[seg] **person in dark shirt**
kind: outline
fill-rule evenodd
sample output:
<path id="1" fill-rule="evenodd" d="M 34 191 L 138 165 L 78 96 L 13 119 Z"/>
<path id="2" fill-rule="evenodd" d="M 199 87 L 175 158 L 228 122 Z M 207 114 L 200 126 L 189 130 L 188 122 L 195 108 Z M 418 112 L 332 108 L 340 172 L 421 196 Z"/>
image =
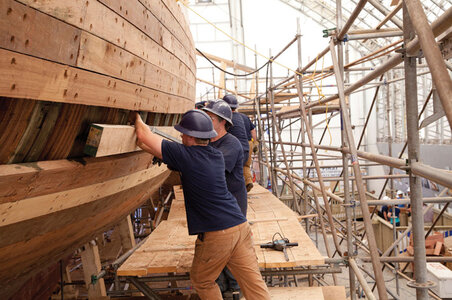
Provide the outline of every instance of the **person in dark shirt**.
<path id="1" fill-rule="evenodd" d="M 233 113 L 232 119 L 233 127 L 229 128 L 228 132 L 235 136 L 240 142 L 243 148 L 244 156 L 243 165 L 245 169 L 243 173 L 247 173 L 246 167 L 245 167 L 247 162 L 250 148 L 249 147 L 248 137 L 245 126 L 243 118 L 240 113 L 236 112 L 238 106 L 238 102 L 236 97 L 232 94 L 228 94 L 223 97 L 224 101 L 228 103 Z M 253 187 L 252 180 L 250 182 L 246 182 L 247 188 L 248 192 Z M 246 175 L 244 174 L 246 181 Z"/>
<path id="2" fill-rule="evenodd" d="M 389 219 L 388 214 L 389 210 L 388 205 L 383 205 L 381 209 L 381 217 L 385 219 L 385 220 L 389 222 Z M 391 199 L 387 196 L 385 196 L 381 199 L 385 201 L 389 200 Z"/>
<path id="3" fill-rule="evenodd" d="M 222 299 L 221 291 L 215 281 L 225 266 L 229 268 L 241 287 L 246 299 L 270 299 L 267 287 L 260 273 L 253 245 L 251 230 L 234 197 L 227 189 L 223 154 L 218 150 L 208 145 L 210 139 L 216 136 L 211 119 L 206 113 L 200 110 L 190 110 L 184 114 L 180 122 L 174 128 L 182 133 L 182 144 L 163 140 L 160 136 L 153 134 L 137 113 L 135 117 L 135 124 L 138 146 L 160 159 L 171 169 L 180 172 L 185 201 L 188 230 L 190 235 L 198 235 L 195 245 L 195 252 L 190 275 L 192 283 L 201 299 Z"/>
<path id="4" fill-rule="evenodd" d="M 243 119 L 247 136 L 249 147 L 249 151 L 248 155 L 247 160 L 244 166 L 244 173 L 246 186 L 248 193 L 252 189 L 253 185 L 253 177 L 251 173 L 252 153 L 256 153 L 258 149 L 258 144 L 256 131 L 255 126 L 251 121 L 248 116 L 244 114 L 239 112 Z"/>
<path id="5" fill-rule="evenodd" d="M 243 214 L 246 218 L 247 204 L 247 192 L 245 187 L 245 183 L 243 175 L 243 151 L 240 143 L 236 137 L 227 132 L 227 128 L 233 125 L 231 120 L 232 116 L 232 111 L 228 104 L 222 100 L 208 102 L 202 109 L 211 117 L 214 129 L 218 134 L 216 137 L 211 139 L 210 145 L 215 148 L 220 150 L 223 154 L 225 163 L 226 179 L 228 189 L 236 199 Z M 220 286 L 223 296 L 230 292 L 235 292 L 239 291 L 239 285 L 229 270 L 225 268 L 220 275 L 216 282 Z"/>
<path id="6" fill-rule="evenodd" d="M 243 150 L 240 143 L 236 137 L 227 132 L 227 128 L 233 125 L 232 120 L 232 112 L 228 104 L 222 100 L 210 101 L 203 109 L 211 118 L 214 128 L 218 135 L 210 140 L 210 145 L 215 148 L 220 150 L 223 154 L 226 172 L 225 173 L 228 189 L 236 199 L 243 214 L 246 218 L 247 204 L 247 194 L 243 174 Z"/>

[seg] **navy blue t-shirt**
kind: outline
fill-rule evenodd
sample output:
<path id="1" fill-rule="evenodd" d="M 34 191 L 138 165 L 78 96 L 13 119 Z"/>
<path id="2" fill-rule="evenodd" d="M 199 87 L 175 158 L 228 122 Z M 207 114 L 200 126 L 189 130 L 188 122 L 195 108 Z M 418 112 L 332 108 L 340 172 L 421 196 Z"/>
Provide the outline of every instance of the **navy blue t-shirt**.
<path id="1" fill-rule="evenodd" d="M 242 113 L 238 113 L 242 116 L 243 119 L 246 132 L 248 141 L 250 141 L 252 138 L 251 134 L 251 130 L 255 129 L 255 125 L 253 124 L 249 118 L 249 117 Z"/>
<path id="2" fill-rule="evenodd" d="M 247 207 L 247 193 L 243 173 L 243 150 L 241 145 L 237 138 L 227 132 L 225 135 L 218 140 L 210 143 L 211 146 L 219 150 L 223 153 L 225 164 L 226 181 L 228 189 L 237 200 L 239 206 L 244 216 L 246 217 Z"/>
<path id="3" fill-rule="evenodd" d="M 242 116 L 237 112 L 233 112 L 232 119 L 233 124 L 235 124 L 227 131 L 237 138 L 242 146 L 244 154 L 244 158 L 243 165 L 245 164 L 248 159 L 249 149 L 249 145 L 245 127 Z"/>
<path id="4" fill-rule="evenodd" d="M 205 232 L 221 230 L 229 228 L 246 222 L 246 219 L 242 213 L 234 196 L 228 191 L 225 178 L 225 168 L 223 154 L 218 150 L 210 146 L 192 146 L 188 147 L 178 143 L 162 140 L 162 155 L 163 161 L 170 169 L 181 172 L 181 178 L 185 201 L 187 219 L 189 234 L 193 235 Z"/>

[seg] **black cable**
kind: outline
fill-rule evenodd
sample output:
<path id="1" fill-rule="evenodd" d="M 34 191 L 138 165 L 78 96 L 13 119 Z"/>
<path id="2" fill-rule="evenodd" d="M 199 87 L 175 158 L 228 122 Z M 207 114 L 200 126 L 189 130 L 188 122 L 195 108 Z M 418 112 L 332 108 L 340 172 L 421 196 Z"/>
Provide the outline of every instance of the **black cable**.
<path id="1" fill-rule="evenodd" d="M 218 66 L 212 61 L 201 51 L 197 48 L 195 49 L 207 60 L 216 68 L 225 73 L 234 76 L 245 77 L 253 74 L 260 71 L 262 69 L 272 61 L 270 60 L 269 59 L 266 63 L 256 70 L 252 72 L 244 74 L 235 74 L 227 71 Z"/>

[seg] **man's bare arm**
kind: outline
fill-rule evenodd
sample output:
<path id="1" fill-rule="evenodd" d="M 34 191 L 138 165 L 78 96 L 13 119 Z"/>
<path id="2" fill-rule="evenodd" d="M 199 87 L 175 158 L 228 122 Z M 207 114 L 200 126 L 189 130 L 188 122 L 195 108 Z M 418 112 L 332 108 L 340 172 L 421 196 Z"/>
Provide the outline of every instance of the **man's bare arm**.
<path id="1" fill-rule="evenodd" d="M 138 141 L 137 140 L 137 145 L 145 151 L 151 154 L 160 159 L 162 159 L 162 154 L 161 150 L 163 138 L 151 132 L 150 128 L 143 122 L 139 114 L 136 112 L 135 121 L 135 128 Z"/>

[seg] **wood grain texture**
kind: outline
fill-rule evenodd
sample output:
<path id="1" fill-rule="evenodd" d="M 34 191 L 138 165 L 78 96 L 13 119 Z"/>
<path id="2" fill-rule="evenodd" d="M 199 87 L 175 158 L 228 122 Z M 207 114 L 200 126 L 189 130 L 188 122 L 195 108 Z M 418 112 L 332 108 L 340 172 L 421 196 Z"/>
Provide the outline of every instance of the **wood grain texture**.
<path id="1" fill-rule="evenodd" d="M 154 65 L 141 58 L 134 55 L 108 42 L 89 33 L 82 32 L 81 45 L 79 55 L 75 66 L 135 83 L 146 87 L 182 97 L 188 97 L 194 94 L 194 87 L 193 82 L 189 82 L 182 74 L 175 75 L 160 67 Z"/>
<path id="2" fill-rule="evenodd" d="M 89 133 L 84 150 L 85 153 L 93 157 L 100 157 L 137 151 L 141 149 L 137 145 L 137 137 L 135 131 L 135 127 L 130 125 L 119 125 L 97 124 L 91 124 Z M 180 133 L 172 127 L 168 126 L 160 126 L 156 127 L 152 127 L 151 130 L 156 130 L 156 135 L 161 135 L 165 140 L 167 136 L 182 142 L 179 137 Z"/>
<path id="3" fill-rule="evenodd" d="M 67 160 L 47 161 L 32 163 L 0 165 L 0 203 L 14 202 L 20 200 L 68 190 L 82 187 L 88 185 L 97 184 L 109 180 L 137 172 L 147 168 L 151 165 L 153 156 L 144 152 L 137 152 L 113 157 L 97 158 L 84 158 L 76 160 Z M 54 182 L 58 182 L 57 186 Z"/>
<path id="4" fill-rule="evenodd" d="M 16 147 L 19 145 L 20 141 L 28 126 L 29 120 L 32 116 L 35 103 L 31 103 L 24 99 L 18 99 L 15 101 L 0 101 L 0 114 L 5 117 L 0 118 L 0 163 L 7 163 L 14 156 Z"/>
<path id="5" fill-rule="evenodd" d="M 95 184 L 55 193 L 25 199 L 18 201 L 0 204 L 0 226 L 4 226 L 28 220 L 34 218 L 50 214 L 59 211 L 70 209 L 123 191 L 131 188 L 143 182 L 148 181 L 162 173 L 166 170 L 166 165 L 159 166 L 155 165 L 150 168 L 132 174 Z"/>
<path id="6" fill-rule="evenodd" d="M 194 106 L 192 100 L 172 95 L 106 76 L 51 62 L 4 50 L 0 50 L 0 95 L 6 97 L 21 98 L 97 106 L 168 113 L 182 113 Z"/>
<path id="7" fill-rule="evenodd" d="M 150 182 L 146 182 L 117 194 L 115 198 L 120 199 L 119 205 L 111 206 L 107 205 L 111 199 L 107 198 L 104 199 L 104 209 L 99 213 L 90 217 L 85 218 L 81 216 L 74 215 L 75 220 L 70 224 L 66 226 L 57 227 L 53 230 L 45 234 L 32 236 L 33 238 L 9 245 L 0 249 L 0 253 L 5 262 L 0 269 L 0 292 L 11 281 L 25 277 L 27 278 L 31 276 L 42 268 L 63 257 L 72 253 L 73 249 L 91 240 L 97 233 L 102 232 L 108 229 L 135 209 L 145 201 L 145 195 L 149 194 L 158 189 L 158 188 L 168 176 L 170 172 L 169 171 L 156 177 Z M 16 231 L 19 232 L 24 228 L 17 226 Z"/>
<path id="8" fill-rule="evenodd" d="M 270 287 L 269 290 L 272 299 L 285 300 L 296 300 L 300 299 L 319 300 L 324 300 L 323 291 L 321 287 Z"/>
<path id="9" fill-rule="evenodd" d="M 288 267 L 318 265 L 324 264 L 324 258 L 317 249 L 298 221 L 295 213 L 263 187 L 257 186 L 249 193 L 248 210 L 247 218 L 257 220 L 265 220 L 265 222 L 257 222 L 251 225 L 256 254 L 260 268 Z M 148 239 L 121 267 L 118 271 L 118 275 L 127 276 L 145 276 L 151 274 L 166 272 L 186 272 L 190 270 L 194 252 L 194 242 L 197 236 L 189 236 L 186 221 L 184 201 L 184 196 L 180 186 L 174 186 L 175 198 L 172 202 L 168 220 L 161 223 Z M 261 249 L 259 244 L 271 241 L 273 236 L 278 231 L 292 242 L 298 242 L 300 246 L 287 249 L 289 261 L 285 260 L 283 252 L 270 249 Z"/>
<path id="10" fill-rule="evenodd" d="M 161 46 L 141 31 L 135 26 L 103 4 L 97 1 L 82 1 L 78 0 L 74 1 L 69 1 L 49 0 L 45 1 L 21 0 L 21 2 L 66 22 L 83 30 L 91 33 L 144 59 L 157 66 L 164 68 L 174 74 L 181 74 L 194 80 L 194 69 L 192 69 L 184 63 L 185 57 L 180 58 Z M 141 13 L 140 17 L 144 17 Z"/>
<path id="11" fill-rule="evenodd" d="M 15 51 L 70 65 L 74 65 L 77 57 L 80 41 L 80 36 L 81 30 L 69 25 L 29 7 L 12 0 L 5 0 L 0 2 L 0 13 L 2 17 L 0 20 L 0 48 L 9 49 Z"/>

